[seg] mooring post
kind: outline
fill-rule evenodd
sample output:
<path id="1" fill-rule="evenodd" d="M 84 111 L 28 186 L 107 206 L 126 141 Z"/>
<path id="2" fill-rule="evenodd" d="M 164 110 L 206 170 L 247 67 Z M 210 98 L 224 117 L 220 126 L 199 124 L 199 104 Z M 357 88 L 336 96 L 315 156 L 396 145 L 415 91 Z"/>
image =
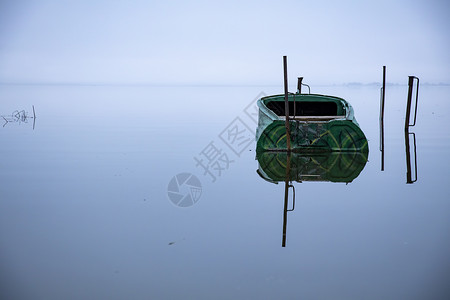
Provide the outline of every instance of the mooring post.
<path id="1" fill-rule="evenodd" d="M 407 104 L 406 108 L 405 125 L 405 131 L 407 131 L 409 127 L 409 126 L 413 126 L 415 125 L 415 121 L 414 119 L 414 124 L 410 125 L 410 121 L 411 105 L 413 88 L 414 80 L 417 77 L 413 76 L 409 76 L 408 85 L 408 89 Z M 417 110 L 417 102 L 416 104 L 416 112 Z"/>
<path id="2" fill-rule="evenodd" d="M 409 76 L 408 87 L 407 105 L 406 107 L 405 126 L 405 131 L 407 131 L 408 130 L 410 118 L 411 106 L 412 95 L 413 83 L 414 78 L 411 76 Z"/>
<path id="3" fill-rule="evenodd" d="M 386 77 L 386 66 L 383 66 L 383 76 L 382 91 L 382 95 L 381 112 L 381 120 L 384 120 L 384 115 L 385 99 L 385 95 Z"/>
<path id="4" fill-rule="evenodd" d="M 287 151 L 290 152 L 291 151 L 290 138 L 289 111 L 288 92 L 288 87 L 287 68 L 287 56 L 283 56 L 284 77 L 284 82 L 285 102 L 285 125 L 286 131 L 287 147 Z"/>
<path id="5" fill-rule="evenodd" d="M 418 105 L 419 82 L 419 78 L 415 76 L 409 76 L 408 87 L 408 93 L 407 104 L 405 122 L 405 131 L 411 126 L 415 126 L 416 122 L 417 113 Z M 414 81 L 417 80 L 415 99 L 414 117 L 413 122 L 411 125 L 410 123 L 411 106 L 413 90 Z"/>
<path id="6" fill-rule="evenodd" d="M 380 141 L 381 161 L 381 171 L 384 171 L 384 117 L 385 97 L 386 76 L 386 66 L 383 66 L 383 78 L 381 94 L 380 105 L 380 116 L 379 120 L 380 124 Z"/>
<path id="7" fill-rule="evenodd" d="M 301 89 L 303 77 L 298 77 L 297 92 L 299 94 L 301 94 Z"/>

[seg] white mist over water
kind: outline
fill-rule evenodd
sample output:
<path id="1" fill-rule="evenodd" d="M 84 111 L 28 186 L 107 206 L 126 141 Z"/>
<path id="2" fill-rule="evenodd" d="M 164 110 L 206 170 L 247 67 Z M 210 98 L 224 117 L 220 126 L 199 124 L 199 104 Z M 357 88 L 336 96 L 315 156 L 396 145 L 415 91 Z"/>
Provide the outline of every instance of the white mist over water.
<path id="1" fill-rule="evenodd" d="M 0 82 L 53 83 L 136 83 L 173 84 L 280 84 L 282 79 L 281 56 L 288 55 L 289 77 L 304 76 L 314 85 L 353 82 L 369 83 L 379 81 L 382 65 L 388 65 L 388 82 L 405 83 L 408 75 L 416 75 L 425 82 L 450 83 L 450 39 L 447 33 L 450 24 L 445 14 L 450 5 L 444 1 L 277 1 L 229 1 L 225 2 L 197 1 L 167 1 L 159 3 L 152 1 L 81 1 L 71 2 L 49 1 L 16 1 L 8 4 L 3 2 L 0 7 Z"/>

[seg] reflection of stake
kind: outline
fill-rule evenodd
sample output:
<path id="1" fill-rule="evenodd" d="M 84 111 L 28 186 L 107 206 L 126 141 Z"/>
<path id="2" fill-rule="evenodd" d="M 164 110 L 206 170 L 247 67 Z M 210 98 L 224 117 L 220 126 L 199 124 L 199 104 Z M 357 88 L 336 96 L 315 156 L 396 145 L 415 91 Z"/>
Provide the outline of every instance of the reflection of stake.
<path id="1" fill-rule="evenodd" d="M 36 117 L 34 105 L 32 105 L 33 111 L 33 131 L 35 128 L 35 123 Z"/>
<path id="2" fill-rule="evenodd" d="M 285 186 L 285 197 L 284 202 L 283 221 L 283 230 L 282 247 L 286 246 L 287 219 L 287 215 L 288 209 L 287 210 L 288 203 L 289 185 L 290 165 L 290 152 L 288 152 L 287 155 L 286 169 Z"/>
<path id="3" fill-rule="evenodd" d="M 407 178 L 406 182 L 407 184 L 411 184 L 417 181 L 417 159 L 416 142 L 415 133 L 411 132 L 410 134 L 409 130 L 409 126 L 405 131 L 405 141 L 406 163 L 407 172 L 406 176 Z M 413 145 L 414 167 L 414 178 L 415 176 L 414 180 L 412 174 L 411 159 L 411 155 L 410 142 L 409 135 L 412 135 L 413 141 Z"/>

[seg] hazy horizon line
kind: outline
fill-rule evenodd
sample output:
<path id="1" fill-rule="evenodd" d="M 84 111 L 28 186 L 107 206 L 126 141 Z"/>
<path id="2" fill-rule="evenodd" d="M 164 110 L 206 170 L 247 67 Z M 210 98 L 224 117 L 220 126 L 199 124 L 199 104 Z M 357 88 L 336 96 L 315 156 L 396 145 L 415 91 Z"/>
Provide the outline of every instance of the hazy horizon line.
<path id="1" fill-rule="evenodd" d="M 0 81 L 0 86 L 78 86 L 116 86 L 143 87 L 147 86 L 162 87 L 236 87 L 274 87 L 279 86 L 282 84 L 268 83 L 264 84 L 250 83 L 200 83 L 202 82 L 194 83 L 170 83 L 166 82 L 162 83 L 142 82 L 136 82 L 132 83 L 128 82 L 83 82 L 69 81 L 65 82 L 63 81 L 59 82 L 55 81 L 34 82 L 30 81 Z M 336 83 L 314 84 L 314 86 L 348 86 L 352 87 L 365 86 L 381 86 L 383 82 L 345 82 L 343 83 Z M 450 86 L 450 83 L 444 82 L 421 82 L 420 85 L 425 86 Z M 386 86 L 407 86 L 407 83 L 390 82 L 386 82 Z"/>

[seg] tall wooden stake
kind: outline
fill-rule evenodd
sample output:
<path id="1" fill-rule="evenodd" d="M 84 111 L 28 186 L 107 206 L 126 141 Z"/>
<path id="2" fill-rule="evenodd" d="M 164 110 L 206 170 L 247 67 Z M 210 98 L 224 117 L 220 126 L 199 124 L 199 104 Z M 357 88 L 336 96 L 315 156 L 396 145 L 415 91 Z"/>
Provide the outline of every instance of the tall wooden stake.
<path id="1" fill-rule="evenodd" d="M 285 125 L 286 131 L 287 147 L 287 151 L 290 152 L 291 151 L 290 138 L 289 111 L 288 92 L 288 87 L 287 68 L 287 56 L 283 56 L 284 77 L 284 82 L 285 102 Z"/>
<path id="2" fill-rule="evenodd" d="M 381 95 L 380 104 L 380 118 L 379 116 L 380 124 L 380 141 L 381 161 L 381 171 L 384 171 L 384 117 L 385 97 L 386 77 L 386 66 L 383 66 L 383 78 Z"/>

